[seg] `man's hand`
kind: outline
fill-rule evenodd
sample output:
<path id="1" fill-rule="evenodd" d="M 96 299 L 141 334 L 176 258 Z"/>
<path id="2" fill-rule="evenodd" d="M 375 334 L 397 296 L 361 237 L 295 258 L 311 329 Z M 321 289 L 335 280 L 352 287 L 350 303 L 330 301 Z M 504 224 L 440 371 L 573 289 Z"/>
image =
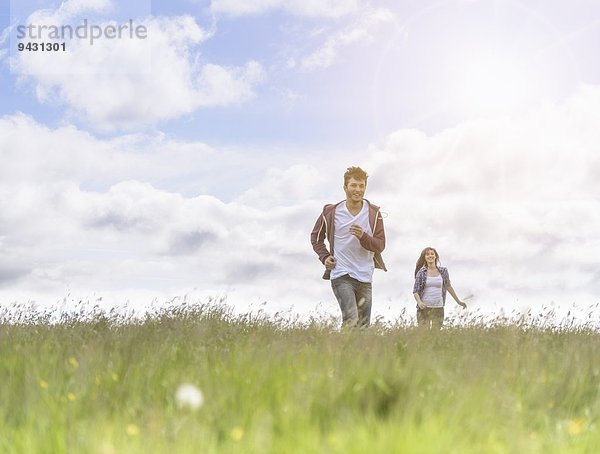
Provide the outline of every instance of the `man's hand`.
<path id="1" fill-rule="evenodd" d="M 355 224 L 354 224 L 350 226 L 350 233 L 359 239 L 361 239 L 364 233 L 361 227 Z"/>
<path id="2" fill-rule="evenodd" d="M 461 301 L 457 301 L 457 304 L 461 306 L 462 308 L 466 309 L 467 307 L 466 303 L 465 303 Z"/>
<path id="3" fill-rule="evenodd" d="M 336 260 L 333 256 L 329 256 L 324 262 L 324 264 L 327 270 L 332 270 L 336 265 Z"/>
<path id="4" fill-rule="evenodd" d="M 417 307 L 418 305 L 419 309 L 423 309 L 422 310 L 427 308 L 427 307 L 422 301 L 418 301 L 417 303 Z"/>

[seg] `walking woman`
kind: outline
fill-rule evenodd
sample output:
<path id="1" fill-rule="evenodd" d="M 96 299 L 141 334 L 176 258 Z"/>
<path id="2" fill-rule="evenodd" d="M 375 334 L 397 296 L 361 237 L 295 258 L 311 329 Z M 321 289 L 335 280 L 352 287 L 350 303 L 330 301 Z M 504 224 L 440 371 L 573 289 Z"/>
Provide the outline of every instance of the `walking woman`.
<path id="1" fill-rule="evenodd" d="M 467 305 L 458 298 L 450 282 L 448 270 L 444 267 L 440 266 L 438 253 L 433 247 L 427 247 L 422 251 L 420 256 L 416 263 L 415 274 L 415 281 L 413 290 L 413 294 L 417 304 L 417 320 L 419 327 L 437 329 L 441 328 L 444 318 L 444 309 L 446 292 L 450 293 L 458 305 L 466 309 Z"/>

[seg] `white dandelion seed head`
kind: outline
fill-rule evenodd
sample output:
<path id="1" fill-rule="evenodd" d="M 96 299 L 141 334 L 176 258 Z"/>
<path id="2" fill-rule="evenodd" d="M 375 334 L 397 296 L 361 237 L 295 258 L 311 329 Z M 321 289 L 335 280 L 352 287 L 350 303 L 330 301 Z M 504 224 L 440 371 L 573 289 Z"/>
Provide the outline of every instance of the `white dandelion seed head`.
<path id="1" fill-rule="evenodd" d="M 186 383 L 180 385 L 176 392 L 175 396 L 177 404 L 179 408 L 186 408 L 194 411 L 198 409 L 203 405 L 204 401 L 204 397 L 202 391 L 192 384 Z"/>

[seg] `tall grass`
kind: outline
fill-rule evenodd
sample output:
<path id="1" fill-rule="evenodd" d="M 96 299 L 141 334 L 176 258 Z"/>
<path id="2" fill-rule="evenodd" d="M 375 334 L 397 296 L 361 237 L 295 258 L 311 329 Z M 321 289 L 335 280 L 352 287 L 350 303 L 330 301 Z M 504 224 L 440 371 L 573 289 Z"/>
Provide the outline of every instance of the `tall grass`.
<path id="1" fill-rule="evenodd" d="M 439 332 L 422 332 L 405 323 L 377 324 L 366 330 L 337 330 L 333 323 L 274 320 L 258 315 L 234 315 L 222 304 L 179 306 L 139 319 L 113 313 L 67 315 L 54 319 L 47 314 L 28 314 L 0 323 L 0 452 L 96 453 L 149 452 L 189 453 L 394 452 L 478 452 L 600 452 L 600 333 L 588 328 L 548 329 L 528 322 L 455 324 Z M 204 394 L 204 404 L 196 410 L 180 408 L 174 394 L 182 382 L 196 385 Z"/>

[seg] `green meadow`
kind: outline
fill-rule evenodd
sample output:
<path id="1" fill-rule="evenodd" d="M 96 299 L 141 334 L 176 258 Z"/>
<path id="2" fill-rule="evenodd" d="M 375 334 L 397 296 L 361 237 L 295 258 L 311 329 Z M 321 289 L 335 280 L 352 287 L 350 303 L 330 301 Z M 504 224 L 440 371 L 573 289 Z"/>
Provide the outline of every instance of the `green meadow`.
<path id="1" fill-rule="evenodd" d="M 54 321 L 47 315 L 25 315 L 0 325 L 0 453 L 338 453 L 600 453 L 600 333 L 589 328 L 552 329 L 505 322 L 451 326 L 439 332 L 423 332 L 406 323 L 378 324 L 363 330 L 338 330 L 333 323 L 272 320 L 260 315 L 234 315 L 222 305 L 203 304 L 171 308 L 140 320 L 108 313 L 84 317 L 70 315 Z M 203 398 L 193 404 L 175 396 L 181 384 L 191 384 Z"/>

